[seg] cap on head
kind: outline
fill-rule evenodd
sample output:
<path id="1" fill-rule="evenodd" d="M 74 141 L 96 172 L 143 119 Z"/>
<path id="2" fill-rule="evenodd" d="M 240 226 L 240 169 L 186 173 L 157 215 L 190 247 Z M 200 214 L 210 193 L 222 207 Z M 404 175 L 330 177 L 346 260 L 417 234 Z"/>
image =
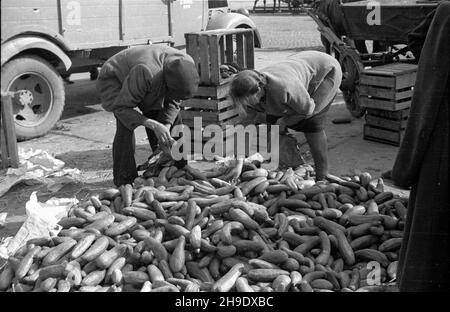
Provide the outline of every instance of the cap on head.
<path id="1" fill-rule="evenodd" d="M 170 98 L 177 99 L 181 100 L 190 98 L 194 96 L 198 89 L 199 81 L 199 76 L 194 64 L 194 63 L 186 59 L 181 58 L 177 58 L 169 61 L 164 67 L 164 77 L 167 85 L 168 91 L 168 95 Z"/>

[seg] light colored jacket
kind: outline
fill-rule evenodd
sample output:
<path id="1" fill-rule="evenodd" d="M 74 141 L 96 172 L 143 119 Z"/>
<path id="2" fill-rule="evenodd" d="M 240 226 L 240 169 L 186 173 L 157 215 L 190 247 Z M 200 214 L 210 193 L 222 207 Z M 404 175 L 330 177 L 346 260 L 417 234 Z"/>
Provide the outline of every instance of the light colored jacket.
<path id="1" fill-rule="evenodd" d="M 296 115 L 297 116 L 302 116 L 306 119 L 313 116 L 323 110 L 330 102 L 336 93 L 342 79 L 342 73 L 340 65 L 335 58 L 327 54 L 316 51 L 305 51 L 296 54 L 285 60 L 270 65 L 261 69 L 260 72 L 266 77 L 267 81 L 265 89 L 265 100 L 257 106 L 257 110 L 266 114 L 280 117 Z M 331 79 L 333 88 L 329 89 L 319 88 L 325 79 Z M 319 94 L 324 92 L 335 93 L 330 96 Z"/>

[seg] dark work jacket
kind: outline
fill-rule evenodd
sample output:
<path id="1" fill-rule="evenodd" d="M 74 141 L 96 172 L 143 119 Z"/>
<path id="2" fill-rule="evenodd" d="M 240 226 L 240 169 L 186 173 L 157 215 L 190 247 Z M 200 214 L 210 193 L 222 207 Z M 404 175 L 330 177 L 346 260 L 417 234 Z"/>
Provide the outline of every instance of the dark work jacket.
<path id="1" fill-rule="evenodd" d="M 417 75 L 407 127 L 392 172 L 392 178 L 398 186 L 411 187 L 405 231 L 398 266 L 398 278 L 400 291 L 443 291 L 449 288 L 449 270 L 448 245 L 449 239 L 448 226 L 449 198 L 448 194 L 449 118 L 450 93 L 449 89 L 450 57 L 450 2 L 444 0 L 437 8 L 427 33 L 420 56 Z M 425 38 L 423 33 L 414 38 Z M 422 32 L 427 30 L 422 27 Z"/>
<path id="2" fill-rule="evenodd" d="M 138 126 L 142 125 L 143 121 L 147 118 L 133 108 L 137 107 L 145 114 L 150 111 L 162 111 L 163 115 L 160 121 L 165 124 L 172 124 L 179 112 L 179 102 L 166 99 L 165 95 L 167 91 L 164 81 L 163 69 L 168 60 L 172 58 L 184 58 L 193 62 L 192 58 L 188 55 L 177 49 L 166 46 L 156 45 L 147 45 L 132 48 L 122 51 L 110 58 L 103 66 L 100 72 L 97 86 L 100 91 L 102 99 L 102 106 L 106 111 L 113 112 L 118 119 L 129 129 L 133 130 Z"/>

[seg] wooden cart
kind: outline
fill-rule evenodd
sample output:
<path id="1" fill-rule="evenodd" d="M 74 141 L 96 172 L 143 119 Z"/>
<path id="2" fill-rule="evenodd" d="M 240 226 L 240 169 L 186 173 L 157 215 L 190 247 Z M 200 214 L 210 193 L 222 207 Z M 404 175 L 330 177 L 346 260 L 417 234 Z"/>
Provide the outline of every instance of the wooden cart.
<path id="1" fill-rule="evenodd" d="M 343 79 L 341 87 L 347 107 L 354 117 L 363 117 L 366 111 L 366 107 L 362 105 L 358 87 L 361 75 L 366 69 L 387 64 L 402 62 L 407 63 L 416 63 L 415 58 L 411 54 L 407 45 L 407 35 L 413 29 L 437 6 L 438 1 L 394 0 L 379 0 L 375 2 L 365 1 L 347 2 L 339 6 L 343 15 L 343 27 L 345 35 L 338 36 L 329 19 L 324 18 L 324 12 L 320 12 L 317 6 L 307 13 L 317 24 L 323 41 L 327 48 L 327 52 L 339 60 L 343 71 Z M 385 47 L 380 51 L 362 52 L 357 49 L 355 42 L 363 40 L 370 45 L 375 42 L 380 46 Z"/>

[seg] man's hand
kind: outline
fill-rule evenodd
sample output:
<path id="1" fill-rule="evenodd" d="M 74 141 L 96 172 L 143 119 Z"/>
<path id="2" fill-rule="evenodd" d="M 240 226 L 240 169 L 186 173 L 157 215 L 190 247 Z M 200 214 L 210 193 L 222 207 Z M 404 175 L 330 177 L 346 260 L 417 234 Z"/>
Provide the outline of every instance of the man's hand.
<path id="1" fill-rule="evenodd" d="M 144 122 L 144 126 L 154 131 L 162 149 L 167 152 L 170 152 L 170 150 L 175 141 L 171 136 L 170 133 L 170 125 L 165 125 L 156 121 L 151 119 L 148 119 Z"/>

